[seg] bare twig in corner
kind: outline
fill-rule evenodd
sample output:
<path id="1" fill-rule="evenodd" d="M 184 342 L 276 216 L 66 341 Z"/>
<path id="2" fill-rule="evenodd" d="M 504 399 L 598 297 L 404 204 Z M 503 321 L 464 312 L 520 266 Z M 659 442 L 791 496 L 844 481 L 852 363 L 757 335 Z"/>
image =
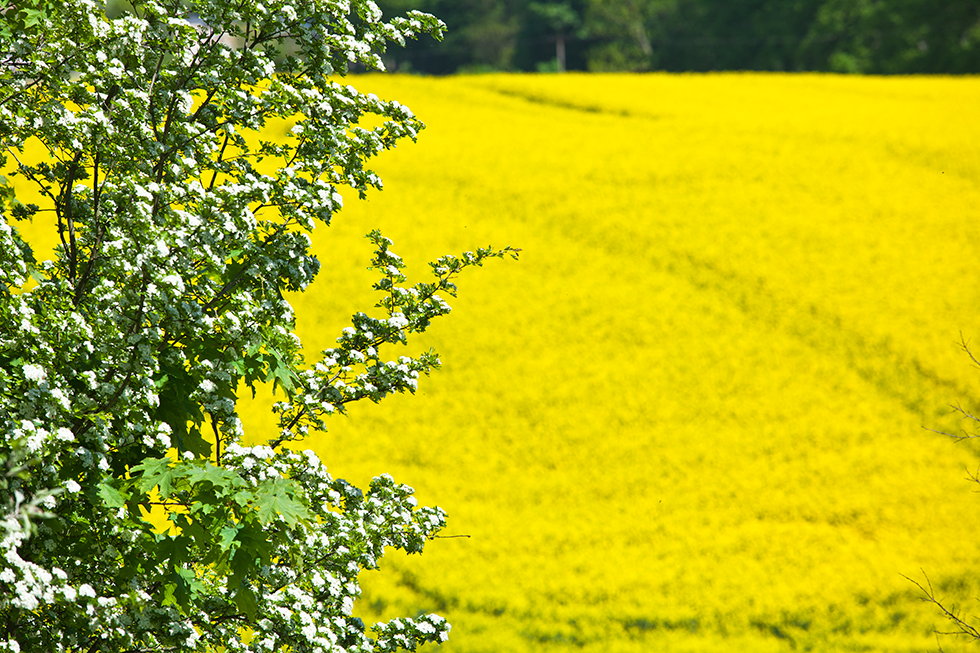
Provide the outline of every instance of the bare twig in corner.
<path id="1" fill-rule="evenodd" d="M 926 586 L 906 576 L 902 576 L 918 587 L 925 595 L 924 600 L 937 606 L 944 615 L 953 623 L 957 630 L 950 632 L 946 632 L 936 631 L 937 634 L 948 635 L 966 635 L 975 641 L 980 640 L 980 630 L 965 621 L 957 614 L 945 606 L 941 601 L 936 598 L 935 592 L 924 570 L 921 571 L 926 580 Z"/>

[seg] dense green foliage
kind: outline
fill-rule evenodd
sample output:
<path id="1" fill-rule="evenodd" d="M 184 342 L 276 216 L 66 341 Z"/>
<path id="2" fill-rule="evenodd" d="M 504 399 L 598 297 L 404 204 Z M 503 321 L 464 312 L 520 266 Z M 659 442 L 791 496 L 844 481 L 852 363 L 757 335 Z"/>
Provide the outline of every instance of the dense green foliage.
<path id="1" fill-rule="evenodd" d="M 407 49 L 388 53 L 394 66 L 432 73 L 447 73 L 462 69 L 545 70 L 554 68 L 559 38 L 565 47 L 568 68 L 586 70 L 647 70 L 692 71 L 724 70 L 825 71 L 872 73 L 980 73 L 980 7 L 967 0 L 950 0 L 940 3 L 924 0 L 697 0 L 473 0 L 421 0 L 422 8 L 443 17 L 450 30 L 441 44 L 422 42 L 409 44 Z M 378 3 L 384 11 L 401 11 L 408 3 L 404 0 L 385 0 Z"/>
<path id="2" fill-rule="evenodd" d="M 419 377 L 440 364 L 435 352 L 387 357 L 389 350 L 451 310 L 440 295 L 454 295 L 457 273 L 508 251 L 485 248 L 432 262 L 433 281 L 410 285 L 389 239 L 372 230 L 374 287 L 382 297 L 368 312 L 358 311 L 333 345 L 306 360 L 286 293 L 306 290 L 320 268 L 309 237 L 316 224 L 328 225 L 342 204 L 341 186 L 364 193 L 382 184 L 366 162 L 425 127 L 406 106 L 336 83 L 351 62 L 380 69 L 385 43 L 444 28 L 436 18 L 417 12 L 385 22 L 372 1 L 142 1 L 110 20 L 97 2 L 36 1 L 0 12 L 0 170 L 0 274 L 0 651 L 392 651 L 448 638 L 449 625 L 431 613 L 366 627 L 352 614 L 360 570 L 376 568 L 387 546 L 417 553 L 446 523 L 441 508 L 418 506 L 411 489 L 381 474 L 364 491 L 331 476 L 316 455 L 298 445 L 351 402 L 416 391 Z M 265 381 L 279 391 L 276 430 L 247 437 L 238 414 L 238 395 Z M 38 261 L 17 227 L 26 218 L 50 225 L 60 242 L 51 260 Z M 289 131 L 272 141 L 262 129 L 277 122 Z M 35 202 L 24 202 L 15 189 L 28 187 Z"/>

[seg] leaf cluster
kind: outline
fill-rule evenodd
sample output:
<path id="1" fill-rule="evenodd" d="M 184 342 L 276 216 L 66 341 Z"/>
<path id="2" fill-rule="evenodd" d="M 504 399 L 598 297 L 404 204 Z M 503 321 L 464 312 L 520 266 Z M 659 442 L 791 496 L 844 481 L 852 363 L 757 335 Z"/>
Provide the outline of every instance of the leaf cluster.
<path id="1" fill-rule="evenodd" d="M 306 361 L 285 292 L 307 290 L 321 264 L 310 252 L 312 229 L 328 224 L 343 204 L 339 188 L 381 189 L 369 159 L 416 135 L 424 126 L 405 105 L 361 93 L 336 79 L 352 64 L 380 68 L 385 44 L 427 33 L 440 37 L 443 24 L 418 11 L 388 21 L 370 0 L 314 0 L 295 5 L 287 0 L 148 0 L 110 19 L 93 0 L 66 3 L 40 0 L 0 11 L 0 233 L 0 456 L 5 472 L 0 483 L 0 650 L 119 651 L 388 651 L 446 639 L 450 625 L 434 614 L 368 629 L 351 615 L 359 571 L 376 567 L 387 546 L 418 552 L 446 523 L 441 509 L 418 506 L 410 489 L 383 475 L 364 492 L 332 477 L 312 452 L 298 452 L 300 441 L 352 401 L 416 390 L 418 377 L 439 364 L 435 352 L 386 358 L 384 347 L 403 343 L 450 309 L 439 293 L 454 295 L 459 271 L 517 250 L 488 248 L 435 262 L 435 281 L 409 285 L 389 240 L 373 231 L 374 267 L 382 272 L 378 318 L 359 311 L 332 348 Z M 279 432 L 250 447 L 237 412 L 239 392 L 265 382 L 281 393 Z M 59 240 L 53 259 L 39 262 L 16 228 L 21 219 L 50 220 Z M 30 187 L 44 201 L 22 204 L 9 178 Z M 272 120 L 291 126 L 284 137 L 270 135 Z"/>

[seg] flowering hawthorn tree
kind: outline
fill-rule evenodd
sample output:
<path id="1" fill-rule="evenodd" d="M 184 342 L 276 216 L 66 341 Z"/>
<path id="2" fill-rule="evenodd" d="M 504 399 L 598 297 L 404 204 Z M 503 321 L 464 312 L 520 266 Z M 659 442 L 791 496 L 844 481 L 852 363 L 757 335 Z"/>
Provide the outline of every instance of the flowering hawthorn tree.
<path id="1" fill-rule="evenodd" d="M 415 390 L 418 378 L 440 363 L 434 354 L 383 358 L 384 345 L 399 343 L 451 309 L 439 295 L 454 295 L 459 271 L 517 250 L 485 248 L 432 262 L 433 280 L 408 286 L 404 264 L 379 232 L 370 233 L 381 299 L 371 313 L 357 313 L 332 348 L 305 360 L 284 292 L 307 289 L 320 264 L 309 252 L 314 223 L 328 224 L 341 205 L 341 185 L 365 192 L 382 184 L 365 162 L 424 127 L 408 108 L 333 81 L 353 61 L 379 70 L 385 43 L 443 30 L 438 19 L 418 12 L 386 22 L 371 0 L 138 0 L 130 12 L 110 20 L 94 0 L 25 0 L 0 8 L 0 167 L 30 183 L 45 199 L 41 206 L 24 204 L 0 178 L 0 651 L 391 651 L 446 639 L 450 626 L 436 614 L 365 626 L 351 615 L 359 570 L 375 568 L 387 545 L 417 553 L 446 523 L 442 509 L 417 506 L 410 488 L 381 475 L 364 491 L 331 477 L 316 456 L 297 444 L 350 402 Z M 239 391 L 270 380 L 283 398 L 275 407 L 280 427 L 263 445 L 247 446 L 235 406 Z M 38 262 L 16 228 L 16 221 L 51 216 L 61 241 L 53 261 Z M 262 127 L 276 117 L 295 121 L 287 139 L 264 139 Z M 163 533 L 145 520 L 152 508 L 165 515 Z M 383 118 L 374 129 L 359 126 L 366 113 Z M 257 169 L 263 158 L 279 162 L 271 175 Z"/>

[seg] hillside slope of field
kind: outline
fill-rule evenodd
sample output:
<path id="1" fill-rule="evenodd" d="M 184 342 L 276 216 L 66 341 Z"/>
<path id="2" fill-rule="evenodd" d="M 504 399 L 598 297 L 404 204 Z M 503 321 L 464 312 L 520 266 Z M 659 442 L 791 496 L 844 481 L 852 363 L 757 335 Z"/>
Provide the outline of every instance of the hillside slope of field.
<path id="1" fill-rule="evenodd" d="M 446 508 L 453 538 L 432 541 L 423 556 L 385 558 L 382 571 L 364 575 L 365 595 L 357 610 L 368 620 L 436 610 L 455 624 L 446 653 L 546 651 L 935 651 L 943 619 L 906 577 L 929 582 L 949 605 L 980 614 L 979 499 L 966 476 L 980 464 L 980 448 L 927 430 L 963 428 L 947 404 L 976 407 L 978 372 L 959 346 L 960 338 L 980 340 L 980 284 L 980 80 L 972 78 L 867 78 L 809 75 L 651 75 L 606 76 L 353 77 L 352 85 L 407 104 L 430 125 L 417 142 L 383 155 L 376 166 L 387 188 L 363 203 L 351 197 L 334 224 L 313 239 L 324 268 L 309 293 L 293 298 L 306 349 L 329 348 L 353 312 L 371 306 L 368 230 L 380 227 L 420 279 L 434 257 L 490 244 L 522 247 L 521 261 L 494 262 L 462 278 L 453 313 L 410 347 L 437 349 L 445 367 L 420 383 L 419 394 L 356 407 L 309 444 L 336 474 L 360 485 L 384 471 L 417 489 L 420 502 Z M 242 411 L 257 440 L 269 423 L 262 396 Z M 942 637 L 944 651 L 966 650 L 966 642 Z"/>

